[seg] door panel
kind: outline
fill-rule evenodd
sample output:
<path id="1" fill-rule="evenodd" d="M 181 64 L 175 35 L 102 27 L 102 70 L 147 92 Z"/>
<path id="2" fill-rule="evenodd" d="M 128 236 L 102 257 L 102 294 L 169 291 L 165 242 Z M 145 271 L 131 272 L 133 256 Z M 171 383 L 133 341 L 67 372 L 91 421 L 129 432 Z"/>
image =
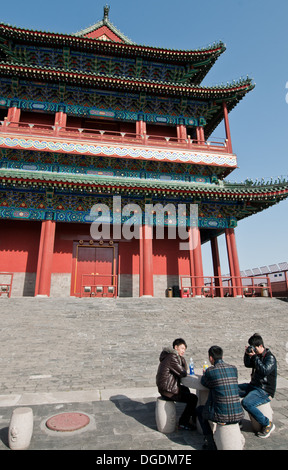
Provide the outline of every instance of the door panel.
<path id="1" fill-rule="evenodd" d="M 77 269 L 76 274 L 76 293 L 80 293 L 81 290 L 82 276 L 88 274 L 95 273 L 96 257 L 96 248 L 88 246 L 77 246 L 77 257 L 76 264 L 77 262 L 76 269 Z M 85 276 L 85 284 L 87 283 L 87 279 Z"/>
<path id="2" fill-rule="evenodd" d="M 104 247 L 103 248 L 97 247 L 96 250 L 95 274 L 97 274 L 97 283 L 107 285 L 112 283 L 113 266 L 113 249 Z"/>

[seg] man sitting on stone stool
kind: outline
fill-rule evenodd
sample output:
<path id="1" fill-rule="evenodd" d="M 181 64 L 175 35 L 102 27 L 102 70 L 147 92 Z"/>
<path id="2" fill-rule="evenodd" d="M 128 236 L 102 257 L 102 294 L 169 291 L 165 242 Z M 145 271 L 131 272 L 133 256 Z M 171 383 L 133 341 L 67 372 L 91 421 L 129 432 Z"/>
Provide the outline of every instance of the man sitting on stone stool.
<path id="1" fill-rule="evenodd" d="M 216 450 L 216 446 L 213 439 L 213 432 L 210 426 L 209 421 L 223 425 L 236 424 L 240 422 L 244 415 L 239 396 L 238 383 L 238 372 L 236 367 L 228 364 L 223 361 L 223 349 L 217 345 L 210 347 L 208 354 L 209 360 L 212 365 L 203 374 L 201 380 L 201 384 L 209 389 L 209 395 L 206 404 L 197 408 L 197 414 L 204 436 L 204 442 L 203 449 L 212 450 Z"/>
<path id="2" fill-rule="evenodd" d="M 252 368 L 251 380 L 250 383 L 239 384 L 239 391 L 240 397 L 244 397 L 242 401 L 242 406 L 262 427 L 261 431 L 257 433 L 257 436 L 263 438 L 267 438 L 275 428 L 275 425 L 259 410 L 259 406 L 271 401 L 270 397 L 274 397 L 276 388 L 277 372 L 277 362 L 275 357 L 269 349 L 264 347 L 264 343 L 262 337 L 257 333 L 256 333 L 248 339 L 249 346 L 245 348 L 244 361 L 244 365 L 248 368 Z"/>
<path id="3" fill-rule="evenodd" d="M 181 378 L 187 376 L 187 364 L 184 355 L 187 348 L 186 342 L 181 338 L 176 338 L 173 343 L 173 347 L 164 348 L 160 355 L 159 359 L 160 363 L 158 369 L 156 379 L 156 383 L 159 392 L 164 400 L 186 403 L 185 408 L 179 420 L 179 428 L 188 430 L 192 430 L 196 429 L 196 407 L 198 399 L 196 395 L 190 392 L 189 388 L 180 383 Z M 193 423 L 189 423 L 191 419 Z"/>

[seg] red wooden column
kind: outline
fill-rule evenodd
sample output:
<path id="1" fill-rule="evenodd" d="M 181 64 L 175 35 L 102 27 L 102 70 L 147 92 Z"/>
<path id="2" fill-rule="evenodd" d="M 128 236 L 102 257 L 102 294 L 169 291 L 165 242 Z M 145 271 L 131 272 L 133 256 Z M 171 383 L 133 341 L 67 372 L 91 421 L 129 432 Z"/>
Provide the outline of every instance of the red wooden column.
<path id="1" fill-rule="evenodd" d="M 235 284 L 234 277 L 235 276 L 233 258 L 231 246 L 231 242 L 229 229 L 225 229 L 225 235 L 227 251 L 230 274 L 231 278 L 232 276 L 232 286 L 233 296 L 236 296 Z"/>
<path id="2" fill-rule="evenodd" d="M 139 289 L 140 295 L 145 296 L 153 297 L 154 293 L 153 284 L 153 226 L 149 224 L 144 224 L 142 227 L 142 237 L 140 237 L 140 264 L 139 262 L 140 269 L 139 276 L 140 274 Z"/>
<path id="3" fill-rule="evenodd" d="M 201 127 L 199 128 L 200 138 L 200 142 L 203 146 L 205 143 L 205 138 L 204 131 L 203 127 Z"/>
<path id="4" fill-rule="evenodd" d="M 190 253 L 190 266 L 193 258 L 194 272 L 195 277 L 194 281 L 195 287 L 195 295 L 198 297 L 202 295 L 202 288 L 204 283 L 203 268 L 202 256 L 201 245 L 201 241 L 200 230 L 198 226 L 194 227 L 190 227 L 189 231 Z"/>
<path id="5" fill-rule="evenodd" d="M 51 279 L 52 265 L 54 246 L 56 223 L 55 221 L 47 220 L 42 222 L 39 248 L 35 291 L 35 296 L 40 295 L 46 296 L 50 296 Z"/>
<path id="6" fill-rule="evenodd" d="M 185 125 L 183 124 L 178 124 L 177 127 L 177 139 L 181 141 L 186 140 L 187 140 L 187 130 Z"/>
<path id="7" fill-rule="evenodd" d="M 230 270 L 230 274 L 232 277 L 233 295 L 242 296 L 242 284 L 240 271 L 238 255 L 235 236 L 234 228 L 225 229 L 226 242 L 227 248 L 228 258 Z"/>
<path id="8" fill-rule="evenodd" d="M 61 111 L 55 113 L 55 125 L 61 126 L 62 127 L 66 127 L 67 121 L 67 114 Z"/>
<path id="9" fill-rule="evenodd" d="M 193 297 L 194 297 L 196 293 L 195 284 L 195 269 L 194 262 L 193 247 L 192 230 L 190 226 L 188 230 L 189 250 L 189 255 L 190 273 L 191 279 L 192 293 Z"/>
<path id="10" fill-rule="evenodd" d="M 13 124 L 10 124 L 10 127 L 17 127 L 20 120 L 21 109 L 16 107 L 11 107 L 8 109 L 7 120 L 9 122 L 13 122 Z"/>
<path id="11" fill-rule="evenodd" d="M 61 111 L 55 113 L 55 119 L 54 121 L 55 131 L 56 135 L 59 129 L 59 127 L 64 128 L 66 128 L 67 122 L 67 114 Z"/>
<path id="12" fill-rule="evenodd" d="M 138 120 L 140 121 L 136 121 L 136 131 L 137 137 L 142 138 L 145 142 L 146 138 L 147 129 L 146 126 L 146 122 L 142 120 Z"/>
<path id="13" fill-rule="evenodd" d="M 211 243 L 212 259 L 213 263 L 213 267 L 215 279 L 216 296 L 219 297 L 223 297 L 224 295 L 223 291 L 222 276 L 221 271 L 220 260 L 217 237 L 212 237 L 210 241 Z"/>
<path id="14" fill-rule="evenodd" d="M 139 227 L 139 297 L 143 296 L 143 227 L 141 224 Z"/>
<path id="15" fill-rule="evenodd" d="M 225 128 L 227 142 L 228 150 L 229 153 L 232 153 L 232 146 L 230 128 L 228 114 L 228 112 L 226 102 L 223 102 L 223 109 Z"/>

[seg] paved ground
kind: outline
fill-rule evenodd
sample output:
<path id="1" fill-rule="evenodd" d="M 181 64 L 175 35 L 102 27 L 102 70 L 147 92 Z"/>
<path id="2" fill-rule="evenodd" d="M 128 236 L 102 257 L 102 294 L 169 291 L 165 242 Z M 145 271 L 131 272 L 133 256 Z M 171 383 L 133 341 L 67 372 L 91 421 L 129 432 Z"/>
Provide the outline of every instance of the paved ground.
<path id="1" fill-rule="evenodd" d="M 32 406 L 34 418 L 34 429 L 30 450 L 139 450 L 143 451 L 156 450 L 181 452 L 201 449 L 203 437 L 196 432 L 179 431 L 166 435 L 157 432 L 155 420 L 155 400 L 158 394 L 154 384 L 160 350 L 178 337 L 184 337 L 188 344 L 187 359 L 192 355 L 197 368 L 201 368 L 209 347 L 214 343 L 223 347 L 226 361 L 236 365 L 239 371 L 240 381 L 249 381 L 249 371 L 243 367 L 243 353 L 248 338 L 255 332 L 261 333 L 267 346 L 271 348 L 278 360 L 278 390 L 272 404 L 276 429 L 268 439 L 262 440 L 253 435 L 248 418 L 244 422 L 245 450 L 279 450 L 288 448 L 288 329 L 287 324 L 288 302 L 274 299 L 84 299 L 0 298 L 1 333 L 0 352 L 0 450 L 8 450 L 8 428 L 13 410 L 20 406 Z M 49 431 L 45 423 L 49 417 L 68 411 L 86 413 L 90 418 L 90 424 L 81 430 L 68 433 Z M 183 405 L 176 405 L 179 414 Z"/>

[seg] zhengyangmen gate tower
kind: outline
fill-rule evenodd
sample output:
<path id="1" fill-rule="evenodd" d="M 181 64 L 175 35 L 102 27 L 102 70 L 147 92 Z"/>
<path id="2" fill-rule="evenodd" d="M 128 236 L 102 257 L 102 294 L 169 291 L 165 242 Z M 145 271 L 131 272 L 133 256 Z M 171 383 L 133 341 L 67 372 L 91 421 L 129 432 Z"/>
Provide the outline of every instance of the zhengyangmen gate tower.
<path id="1" fill-rule="evenodd" d="M 204 87 L 200 83 L 226 48 L 222 42 L 199 50 L 171 50 L 134 44 L 109 21 L 109 7 L 104 7 L 104 19 L 91 27 L 71 35 L 36 31 L 0 24 L 0 225 L 0 256 L 1 288 L 4 292 L 3 277 L 13 277 L 12 295 L 77 296 L 165 296 L 172 286 L 183 296 L 222 295 L 243 295 L 234 231 L 238 221 L 262 210 L 288 197 L 288 184 L 279 182 L 260 185 L 249 181 L 239 184 L 226 183 L 224 179 L 237 167 L 236 155 L 232 151 L 228 114 L 254 86 L 249 78 L 223 86 Z M 98 239 L 91 236 L 92 206 L 97 213 L 97 204 L 101 215 L 103 206 L 111 208 L 110 221 L 116 229 Z M 225 280 L 221 274 L 217 238 L 225 232 L 231 277 Z M 215 275 L 208 284 L 203 272 L 201 244 L 210 242 Z M 180 246 L 183 241 L 176 231 L 176 237 L 169 237 L 170 227 L 179 228 L 180 207 L 186 224 L 188 239 L 184 251 Z M 222 141 L 211 141 L 212 132 L 224 119 L 226 134 Z M 155 236 L 158 215 L 157 204 L 165 209 L 162 224 L 164 237 Z M 139 236 L 124 237 L 122 230 L 131 219 Z M 191 224 L 190 207 L 198 208 L 197 224 Z M 144 222 L 145 207 L 152 207 L 148 222 Z M 128 207 L 135 208 L 133 215 L 124 211 Z M 175 207 L 177 217 L 168 210 Z"/>

